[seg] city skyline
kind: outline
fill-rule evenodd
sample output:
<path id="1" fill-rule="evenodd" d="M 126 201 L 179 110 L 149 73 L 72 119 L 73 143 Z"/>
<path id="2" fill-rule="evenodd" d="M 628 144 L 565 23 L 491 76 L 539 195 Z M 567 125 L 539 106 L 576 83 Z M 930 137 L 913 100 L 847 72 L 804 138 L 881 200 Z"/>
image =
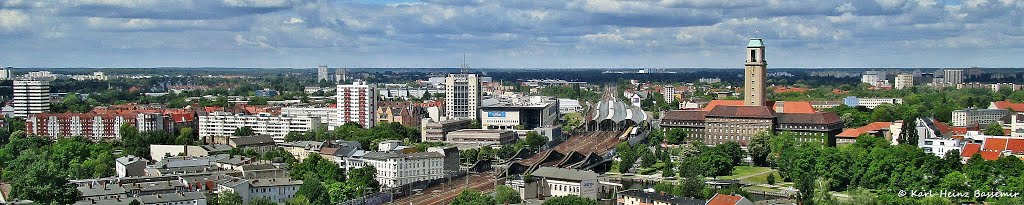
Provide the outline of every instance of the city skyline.
<path id="1" fill-rule="evenodd" d="M 1020 27 L 1024 1 L 876 1 L 814 2 L 750 0 L 721 2 L 672 0 L 652 1 L 403 1 L 317 1 L 295 0 L 254 1 L 241 0 L 207 1 L 111 1 L 5 1 L 0 3 L 0 39 L 7 47 L 0 52 L 0 65 L 16 67 L 278 67 L 309 68 L 324 64 L 332 67 L 361 68 L 386 67 L 458 67 L 465 53 L 472 68 L 598 68 L 635 67 L 700 68 L 741 68 L 735 62 L 744 58 L 739 43 L 751 37 L 764 38 L 773 49 L 766 55 L 772 67 L 1021 67 L 1008 59 L 1024 45 L 1024 27 Z"/>

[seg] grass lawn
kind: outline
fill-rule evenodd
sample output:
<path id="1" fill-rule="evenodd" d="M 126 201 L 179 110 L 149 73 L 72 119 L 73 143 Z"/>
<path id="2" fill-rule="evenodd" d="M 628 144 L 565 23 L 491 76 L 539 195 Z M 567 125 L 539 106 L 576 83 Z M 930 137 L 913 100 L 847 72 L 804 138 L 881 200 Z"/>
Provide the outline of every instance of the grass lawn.
<path id="1" fill-rule="evenodd" d="M 743 166 L 736 166 L 733 171 L 733 175 L 719 177 L 719 179 L 739 179 L 744 182 L 759 183 L 767 183 L 767 176 L 770 174 L 775 174 L 777 183 L 782 181 L 776 173 L 778 172 L 767 167 Z"/>
<path id="2" fill-rule="evenodd" d="M 620 165 L 619 161 L 613 161 L 609 171 L 611 173 L 619 173 L 619 163 Z"/>

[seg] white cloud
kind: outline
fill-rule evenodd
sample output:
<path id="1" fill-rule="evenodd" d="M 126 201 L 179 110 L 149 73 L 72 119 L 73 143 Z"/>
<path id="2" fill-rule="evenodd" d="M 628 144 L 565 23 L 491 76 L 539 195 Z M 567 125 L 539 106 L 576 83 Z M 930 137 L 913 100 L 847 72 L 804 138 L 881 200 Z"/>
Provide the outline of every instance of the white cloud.
<path id="1" fill-rule="evenodd" d="M 700 62 L 713 66 L 734 65 L 731 53 L 751 36 L 766 37 L 775 53 L 794 53 L 793 61 L 829 62 L 825 60 L 797 57 L 801 52 L 812 53 L 882 49 L 901 55 L 927 55 L 904 43 L 922 43 L 940 48 L 965 50 L 965 55 L 988 49 L 1015 49 L 1024 45 L 1024 0 L 964 0 L 963 5 L 947 5 L 935 0 L 898 0 L 830 1 L 808 0 L 577 0 L 555 1 L 516 0 L 427 0 L 408 3 L 366 4 L 350 1 L 303 0 L 43 0 L 37 1 L 9 0 L 0 3 L 0 44 L 20 43 L 13 50 L 32 52 L 35 46 L 50 48 L 75 48 L 125 59 L 134 53 L 120 51 L 126 49 L 151 49 L 162 52 L 197 52 L 219 57 L 223 53 L 264 53 L 270 56 L 292 57 L 318 55 L 375 56 L 416 56 L 402 59 L 436 59 L 453 51 L 480 53 L 501 61 L 505 55 L 521 59 L 562 57 L 585 58 L 627 55 L 663 56 L 666 64 L 672 64 L 672 56 L 703 56 Z M 853 62 L 876 63 L 870 59 L 887 59 L 891 57 L 865 51 L 868 56 Z M 249 62 L 243 59 L 224 58 L 225 62 Z M 623 64 L 641 61 L 622 57 Z M 10 55 L 0 50 L 0 62 Z M 508 65 L 516 62 L 495 62 L 495 65 Z M 338 56 L 320 56 L 325 59 L 334 59 Z"/>
<path id="2" fill-rule="evenodd" d="M 20 30 L 26 27 L 29 23 L 30 17 L 24 13 L 18 10 L 0 10 L 0 31 L 7 32 L 12 32 Z"/>

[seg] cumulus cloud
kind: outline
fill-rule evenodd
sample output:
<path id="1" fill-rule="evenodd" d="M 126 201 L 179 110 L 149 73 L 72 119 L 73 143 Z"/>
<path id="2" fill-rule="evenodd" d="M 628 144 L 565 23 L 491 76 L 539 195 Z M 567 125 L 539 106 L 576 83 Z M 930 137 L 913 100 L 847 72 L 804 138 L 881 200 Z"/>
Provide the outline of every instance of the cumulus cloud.
<path id="1" fill-rule="evenodd" d="M 792 65 L 816 65 L 826 63 L 856 63 L 847 66 L 893 65 L 923 66 L 917 63 L 940 63 L 944 61 L 888 63 L 892 55 L 907 55 L 906 59 L 919 59 L 933 55 L 927 52 L 962 53 L 967 56 L 978 53 L 1010 53 L 998 49 L 1017 50 L 1024 45 L 1024 0 L 965 0 L 959 5 L 936 0 L 864 0 L 842 1 L 798 0 L 576 0 L 554 1 L 520 0 L 430 0 L 379 3 L 370 1 L 292 0 L 9 0 L 0 3 L 0 42 L 21 53 L 0 53 L 0 63 L 17 59 L 28 65 L 35 60 L 45 61 L 49 50 L 39 48 L 80 48 L 95 56 L 96 62 L 108 62 L 112 59 L 139 59 L 125 63 L 145 65 L 154 59 L 134 58 L 124 49 L 150 49 L 154 52 L 198 53 L 215 60 L 199 62 L 189 60 L 189 65 L 254 66 L 243 56 L 213 58 L 235 53 L 282 57 L 296 61 L 273 61 L 269 66 L 295 66 L 330 63 L 309 61 L 339 59 L 356 60 L 362 65 L 417 66 L 445 66 L 443 59 L 459 60 L 457 53 L 474 53 L 496 65 L 513 65 L 526 59 L 543 59 L 556 65 L 624 65 L 653 63 L 686 67 L 727 67 L 736 65 L 733 54 L 750 37 L 764 37 L 773 50 L 773 62 L 788 62 Z M 809 57 L 831 52 L 850 57 L 848 61 Z M 607 58 L 611 56 L 639 56 L 646 58 Z M 700 65 L 679 64 L 675 61 L 696 62 Z M 588 57 L 606 60 L 588 62 Z M 879 50 L 893 53 L 879 55 Z"/>

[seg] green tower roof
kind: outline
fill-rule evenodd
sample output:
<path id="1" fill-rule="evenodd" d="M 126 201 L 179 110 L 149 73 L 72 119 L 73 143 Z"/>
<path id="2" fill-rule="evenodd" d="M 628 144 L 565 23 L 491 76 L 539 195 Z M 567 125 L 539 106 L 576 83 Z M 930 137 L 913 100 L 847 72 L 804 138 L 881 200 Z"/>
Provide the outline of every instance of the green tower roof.
<path id="1" fill-rule="evenodd" d="M 751 38 L 749 42 L 747 47 L 749 48 L 758 47 L 764 47 L 764 45 L 761 38 Z"/>

